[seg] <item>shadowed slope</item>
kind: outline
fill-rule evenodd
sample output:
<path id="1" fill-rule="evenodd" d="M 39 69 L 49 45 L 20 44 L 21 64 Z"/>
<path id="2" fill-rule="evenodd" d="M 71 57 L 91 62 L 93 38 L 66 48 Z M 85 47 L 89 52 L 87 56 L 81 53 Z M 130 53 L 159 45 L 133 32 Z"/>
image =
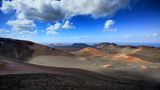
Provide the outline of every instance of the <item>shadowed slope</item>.
<path id="1" fill-rule="evenodd" d="M 31 42 L 31 41 L 18 40 L 6 38 L 0 38 L 0 58 L 6 58 L 14 60 L 17 62 L 22 62 L 32 57 L 43 55 L 64 55 L 64 56 L 66 55 L 67 56 L 72 54 L 69 54 L 60 50 L 54 49 L 55 48 L 50 48 L 46 46 Z"/>
<path id="2" fill-rule="evenodd" d="M 37 66 L 38 65 L 23 64 L 5 61 L 2 61 L 0 62 L 4 64 L 4 68 L 0 68 L 1 69 L 0 73 L 0 89 L 7 90 L 7 89 L 14 90 L 20 89 L 27 90 L 52 90 L 98 90 L 126 90 L 124 89 L 131 90 L 153 90 L 158 87 L 158 83 L 149 82 L 138 80 L 133 80 L 117 78 L 110 77 L 95 73 L 84 70 L 67 68 L 60 68 Z M 147 89 L 146 87 L 147 84 Z"/>

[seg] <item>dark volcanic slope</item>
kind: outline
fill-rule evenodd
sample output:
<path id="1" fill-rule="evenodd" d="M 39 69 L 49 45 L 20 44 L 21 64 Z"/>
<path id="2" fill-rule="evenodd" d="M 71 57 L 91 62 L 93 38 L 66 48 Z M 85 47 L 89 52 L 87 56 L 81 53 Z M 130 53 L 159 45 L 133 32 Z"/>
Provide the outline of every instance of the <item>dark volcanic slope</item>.
<path id="1" fill-rule="evenodd" d="M 112 81 L 103 81 L 96 79 L 92 78 L 92 79 L 85 77 L 79 77 L 63 75 L 50 74 L 40 73 L 38 74 L 25 74 L 19 75 L 21 74 L 7 75 L 3 76 L 5 75 L 0 76 L 0 85 L 1 83 L 0 89 L 13 90 L 49 90 L 159 90 L 159 86 L 158 85 L 154 87 L 145 86 L 142 84 L 138 83 L 134 84 L 136 83 L 129 84 L 131 83 L 116 82 Z"/>
<path id="2" fill-rule="evenodd" d="M 4 38 L 0 38 L 0 57 L 5 57 L 15 59 L 15 60 L 18 59 L 24 60 L 26 58 L 31 57 L 34 51 L 27 46 L 32 46 L 34 43 L 26 41 L 22 41 L 24 42 L 17 40 Z"/>
<path id="3" fill-rule="evenodd" d="M 83 70 L 77 69 L 57 68 L 45 67 L 34 65 L 27 64 L 23 64 L 12 62 L 4 61 L 0 61 L 1 67 L 2 65 L 0 72 L 0 89 L 3 90 L 20 90 L 18 89 L 25 90 L 159 90 L 159 86 L 158 83 L 149 82 L 140 80 L 133 80 L 116 78 L 105 76 L 95 73 Z"/>
<path id="4" fill-rule="evenodd" d="M 18 62 L 23 62 L 23 61 L 28 59 L 29 58 L 36 56 L 43 55 L 71 55 L 69 54 L 64 52 L 53 48 L 50 48 L 46 46 L 35 43 L 28 41 L 18 40 L 6 38 L 0 38 L 0 58 L 6 58 L 11 59 Z"/>

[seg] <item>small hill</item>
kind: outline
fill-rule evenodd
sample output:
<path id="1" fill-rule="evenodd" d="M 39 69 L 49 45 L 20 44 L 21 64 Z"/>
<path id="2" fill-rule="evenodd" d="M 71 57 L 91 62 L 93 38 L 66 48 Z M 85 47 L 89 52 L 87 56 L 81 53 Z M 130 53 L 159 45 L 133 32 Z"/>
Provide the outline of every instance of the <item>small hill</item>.
<path id="1" fill-rule="evenodd" d="M 75 43 L 71 45 L 56 45 L 58 46 L 54 45 L 56 46 L 52 45 L 54 46 L 49 45 L 47 46 L 51 47 L 61 50 L 68 52 L 77 51 L 87 47 L 93 47 L 93 46 L 83 43 Z"/>
<path id="2" fill-rule="evenodd" d="M 97 57 L 104 56 L 106 54 L 104 52 L 95 48 L 88 47 L 88 48 L 81 49 L 80 51 L 76 52 L 77 55 L 89 57 Z"/>
<path id="3" fill-rule="evenodd" d="M 19 40 L 7 38 L 0 38 L 0 58 L 7 58 L 9 61 L 10 59 L 15 61 L 18 62 L 22 62 L 32 57 L 43 55 L 71 55 L 67 53 L 60 50 L 54 49 L 55 48 L 50 48 L 46 46 L 36 43 L 29 41 Z"/>
<path id="4" fill-rule="evenodd" d="M 151 47 L 143 46 L 139 46 L 141 47 L 137 47 L 137 49 L 133 50 L 134 51 L 129 54 L 136 57 L 139 57 L 145 60 L 153 62 L 160 62 L 160 48 Z"/>
<path id="5" fill-rule="evenodd" d="M 75 43 L 73 44 L 69 47 L 76 48 L 81 48 L 92 47 L 90 45 L 82 43 Z"/>
<path id="6" fill-rule="evenodd" d="M 46 46 L 53 47 L 58 47 L 65 46 L 65 44 L 61 43 L 54 43 L 56 44 L 53 43 Z"/>
<path id="7" fill-rule="evenodd" d="M 121 61 L 119 62 L 123 61 L 122 62 L 135 63 L 148 63 L 146 61 L 140 58 L 128 55 L 124 53 L 121 53 L 113 55 L 111 59 L 117 61 Z"/>
<path id="8" fill-rule="evenodd" d="M 96 44 L 95 47 L 110 54 L 113 54 L 124 53 L 131 56 L 143 59 L 143 60 L 153 62 L 160 62 L 160 48 L 156 47 L 146 46 L 137 46 L 123 45 L 119 45 L 112 43 L 99 43 L 101 44 Z"/>

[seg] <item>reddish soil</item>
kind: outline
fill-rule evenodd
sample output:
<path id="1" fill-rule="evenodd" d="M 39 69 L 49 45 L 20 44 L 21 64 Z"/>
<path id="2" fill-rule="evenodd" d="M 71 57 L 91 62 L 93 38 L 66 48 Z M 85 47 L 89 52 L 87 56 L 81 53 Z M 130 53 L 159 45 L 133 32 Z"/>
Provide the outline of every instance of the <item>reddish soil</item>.
<path id="1" fill-rule="evenodd" d="M 112 60 L 120 61 L 132 63 L 146 63 L 146 61 L 140 58 L 132 56 L 130 56 L 124 53 L 118 53 L 120 54 L 113 55 Z"/>
<path id="2" fill-rule="evenodd" d="M 102 51 L 94 48 L 88 47 L 90 48 L 85 48 L 77 52 L 79 54 L 77 55 L 84 56 L 97 57 L 104 56 L 106 54 Z"/>

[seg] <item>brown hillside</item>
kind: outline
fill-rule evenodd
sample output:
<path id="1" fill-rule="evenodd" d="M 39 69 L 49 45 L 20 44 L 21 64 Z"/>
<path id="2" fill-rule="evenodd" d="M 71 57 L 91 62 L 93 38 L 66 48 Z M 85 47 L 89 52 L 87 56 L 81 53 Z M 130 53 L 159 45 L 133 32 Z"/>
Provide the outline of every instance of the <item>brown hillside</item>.
<path id="1" fill-rule="evenodd" d="M 72 55 L 68 53 L 61 50 L 56 49 L 48 47 L 48 46 L 43 45 L 29 41 L 21 40 L 12 39 L 8 38 L 0 38 L 0 58 L 6 58 L 10 60 L 10 59 L 15 61 L 18 62 L 22 62 L 27 60 L 31 58 L 36 56 L 47 55 L 60 56 L 64 56 L 64 55 L 66 56 L 71 55 L 72 57 Z M 6 52 L 7 51 L 9 52 Z"/>
<path id="2" fill-rule="evenodd" d="M 113 55 L 111 59 L 113 60 L 126 62 L 133 63 L 146 63 L 146 61 L 140 58 L 128 55 L 124 53 L 119 53 L 114 55 Z"/>
<path id="3" fill-rule="evenodd" d="M 94 48 L 88 47 L 89 48 L 85 48 L 75 53 L 78 55 L 83 56 L 96 57 L 104 56 L 106 54 L 102 51 Z"/>

